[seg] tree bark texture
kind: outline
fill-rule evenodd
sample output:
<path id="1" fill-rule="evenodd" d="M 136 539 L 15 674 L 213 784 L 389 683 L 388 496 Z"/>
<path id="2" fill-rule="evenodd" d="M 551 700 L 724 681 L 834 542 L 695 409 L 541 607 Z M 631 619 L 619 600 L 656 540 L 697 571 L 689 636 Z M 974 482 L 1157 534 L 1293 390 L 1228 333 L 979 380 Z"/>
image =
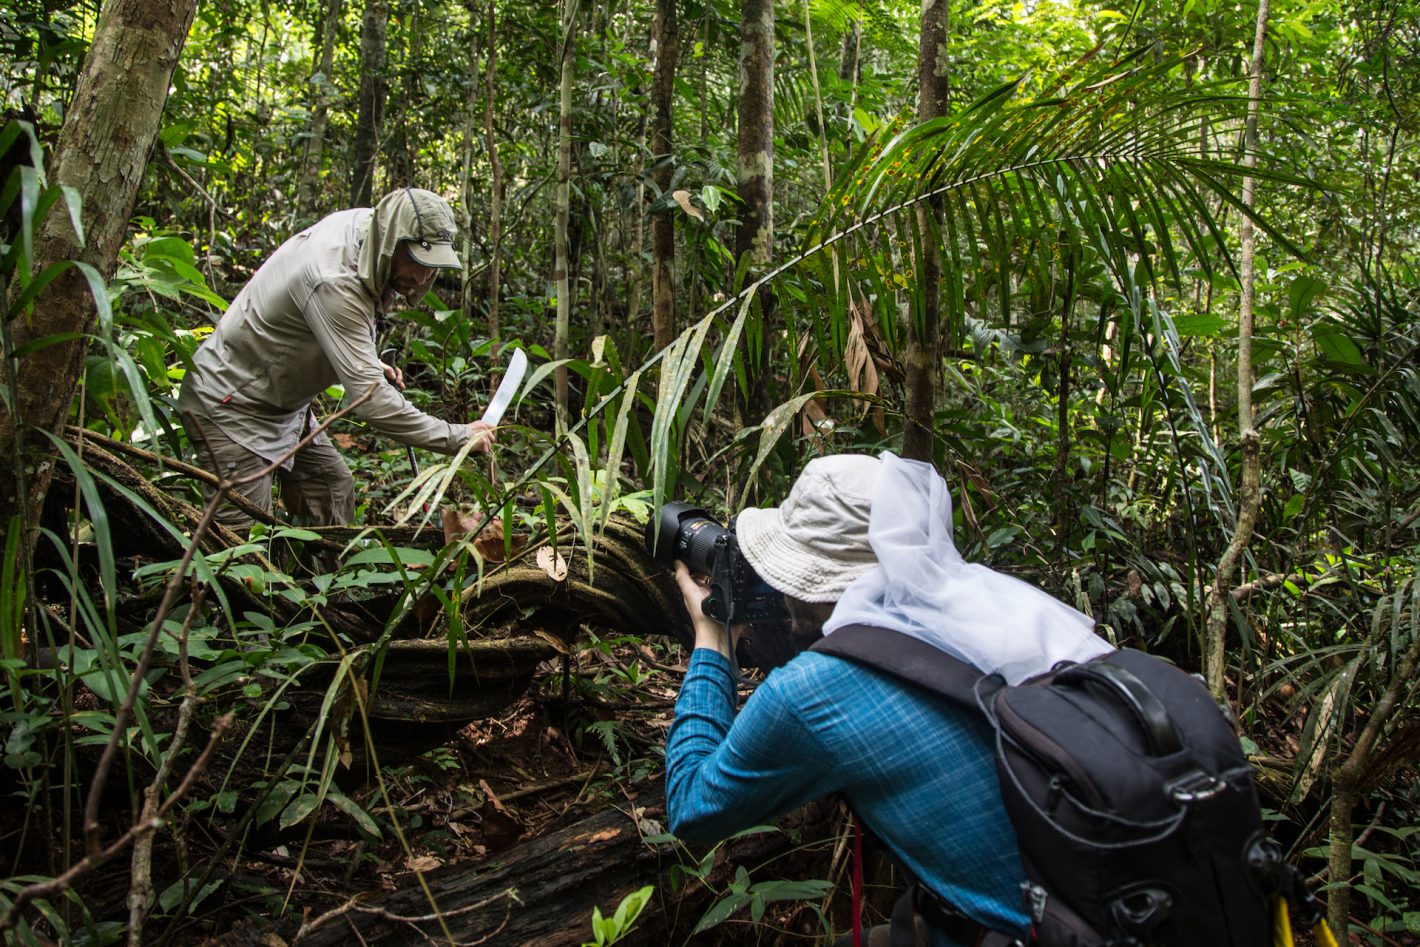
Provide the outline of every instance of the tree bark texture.
<path id="1" fill-rule="evenodd" d="M 736 239 L 736 259 L 749 254 L 753 270 L 763 268 L 771 262 L 774 232 L 773 210 L 774 52 L 775 11 L 772 0 L 743 0 L 742 8 L 738 95 L 738 193 L 744 204 L 742 221 Z"/>
<path id="2" fill-rule="evenodd" d="M 1416 639 L 1397 663 L 1384 692 L 1374 707 L 1353 747 L 1343 762 L 1333 768 L 1333 785 L 1329 816 L 1330 833 L 1328 862 L 1332 884 L 1327 895 L 1327 922 L 1341 943 L 1346 943 L 1349 924 L 1351 896 L 1350 880 L 1353 872 L 1354 808 L 1361 798 L 1365 775 L 1379 754 L 1378 749 L 1386 739 L 1387 725 L 1397 710 L 1403 708 L 1406 693 L 1411 691 L 1416 674 L 1420 667 L 1420 639 Z M 1393 744 L 1403 741 L 1404 731 L 1397 728 L 1389 731 Z M 1406 594 L 1403 587 L 1398 595 Z"/>
<path id="3" fill-rule="evenodd" d="M 479 77 L 478 44 L 471 35 L 468 44 L 468 60 L 466 77 L 464 83 L 466 90 L 463 129 L 460 150 L 460 203 L 455 213 L 463 238 L 457 251 L 462 261 L 460 306 L 464 322 L 470 325 L 475 317 L 477 291 L 473 281 L 467 277 L 473 270 L 473 261 L 475 201 L 475 179 L 473 170 L 475 143 L 480 134 L 478 122 L 481 117 L 478 105 L 481 95 Z M 476 23 L 476 9 L 470 4 L 469 9 L 471 24 Z"/>
<path id="4" fill-rule="evenodd" d="M 940 226 L 942 207 L 940 198 L 934 198 L 917 208 L 921 250 L 920 259 L 921 311 L 913 316 L 905 358 L 906 386 L 903 450 L 904 457 L 928 462 L 932 460 L 936 381 L 939 371 L 938 337 L 940 330 L 941 285 Z M 924 122 L 946 115 L 948 0 L 923 0 L 918 65 L 919 95 L 919 121 Z"/>
<path id="5" fill-rule="evenodd" d="M 488 229 L 490 252 L 488 267 L 487 317 L 489 336 L 495 352 L 500 345 L 501 333 L 499 302 L 501 287 L 501 250 L 502 228 L 501 213 L 502 191 L 502 170 L 495 130 L 494 114 L 497 43 L 496 0 L 488 0 L 487 28 L 486 103 L 484 120 L 486 145 L 490 169 L 490 203 Z"/>
<path id="6" fill-rule="evenodd" d="M 304 221 L 317 217 L 317 199 L 331 96 L 334 51 L 343 8 L 343 0 L 329 0 L 323 25 L 319 65 L 311 78 L 312 94 L 312 113 L 309 134 L 305 144 L 298 187 L 297 208 L 299 217 Z"/>
<path id="7" fill-rule="evenodd" d="M 354 160 L 351 193 L 351 205 L 357 207 L 372 207 L 374 177 L 386 95 L 385 70 L 389 8 L 387 0 L 368 0 L 362 28 L 360 69 L 361 78 L 354 150 Z"/>
<path id="8" fill-rule="evenodd" d="M 1219 560 L 1212 589 L 1209 596 L 1205 648 L 1205 674 L 1211 690 L 1220 699 L 1225 696 L 1226 636 L 1228 621 L 1227 603 L 1235 575 L 1251 540 L 1260 505 L 1260 439 L 1254 425 L 1251 395 L 1253 376 L 1251 345 L 1253 332 L 1255 292 L 1255 236 L 1251 219 L 1245 212 L 1241 215 L 1239 256 L 1241 291 L 1238 331 L 1238 365 L 1237 369 L 1238 425 L 1242 447 L 1242 465 L 1238 506 L 1238 520 L 1233 537 Z M 1244 137 L 1243 164 L 1249 171 L 1243 178 L 1241 200 L 1244 208 L 1251 210 L 1255 202 L 1255 180 L 1250 171 L 1256 164 L 1258 104 L 1262 93 L 1262 73 L 1270 0 L 1260 0 L 1252 56 L 1248 109 Z"/>
<path id="9" fill-rule="evenodd" d="M 403 68 L 397 71 L 402 75 L 391 109 L 391 130 L 386 179 L 390 188 L 427 185 L 418 179 L 419 169 L 414 156 L 418 149 L 419 111 L 417 102 L 420 92 L 418 81 L 424 34 L 419 0 L 409 0 L 404 22 L 403 35 L 407 38 L 403 58 Z"/>
<path id="10" fill-rule="evenodd" d="M 554 359 L 563 360 L 569 357 L 569 350 L 571 293 L 569 251 L 572 97 L 575 68 L 574 41 L 574 19 L 580 0 L 562 0 L 562 17 L 557 152 L 557 184 L 555 201 L 554 280 L 556 299 L 556 316 L 554 346 Z M 555 399 L 559 422 L 565 425 L 568 415 L 568 374 L 566 366 L 557 368 L 554 375 Z"/>
<path id="11" fill-rule="evenodd" d="M 736 235 L 735 258 L 741 266 L 748 264 L 744 283 L 748 284 L 771 265 L 774 239 L 773 203 L 775 10 L 773 0 L 742 0 L 737 116 L 738 130 L 737 191 L 743 203 L 741 223 Z M 768 286 L 759 291 L 759 331 L 747 330 L 744 351 L 748 391 L 741 394 L 736 404 L 740 424 L 755 423 L 767 413 L 772 398 L 767 390 L 772 333 L 771 324 L 773 297 Z"/>
<path id="12" fill-rule="evenodd" d="M 673 123 L 671 111 L 679 50 L 676 0 L 657 0 L 652 29 L 655 48 L 655 68 L 651 93 L 653 120 L 651 147 L 654 183 L 662 195 L 670 188 L 673 172 Z M 670 344 L 676 334 L 673 283 L 675 254 L 674 225 L 675 215 L 668 210 L 653 216 L 651 223 L 652 287 L 652 318 L 654 347 L 659 350 Z"/>
<path id="13" fill-rule="evenodd" d="M 854 145 L 852 133 L 858 83 L 860 76 L 861 22 L 855 19 L 844 33 L 840 54 L 838 77 L 841 85 L 848 85 L 850 90 L 842 130 L 844 148 L 850 152 Z"/>
<path id="14" fill-rule="evenodd" d="M 35 273 L 70 258 L 92 265 L 106 281 L 112 275 L 161 118 L 173 72 L 196 10 L 195 0 L 110 0 L 103 9 L 54 153 L 50 181 L 73 188 L 82 202 L 83 240 L 74 230 L 68 213 L 57 205 L 39 228 L 34 249 Z M 0 530 L 17 514 L 28 524 L 35 524 L 54 469 L 54 446 L 43 432 L 60 435 L 67 418 L 89 344 L 81 337 L 33 349 L 16 361 L 18 396 L 13 411 L 0 412 L 0 444 L 15 444 L 17 427 L 23 436 L 24 456 L 5 465 L 0 481 Z M 10 329 L 15 352 L 49 337 L 93 332 L 97 314 L 89 284 L 76 269 L 69 269 L 47 287 L 31 311 L 20 315 Z M 28 509 L 21 509 L 20 496 L 27 498 Z"/>
<path id="15" fill-rule="evenodd" d="M 428 873 L 424 878 L 453 943 L 478 943 L 488 947 L 575 947 L 587 941 L 594 906 L 610 918 L 622 898 L 646 884 L 658 889 L 621 945 L 684 943 L 686 934 L 741 866 L 748 870 L 774 860 L 766 871 L 779 878 L 822 869 L 821 865 L 808 866 L 787 833 L 758 833 L 726 844 L 705 884 L 690 882 L 676 885 L 671 868 L 692 859 L 671 846 L 645 843 L 646 828 L 629 812 L 663 821 L 663 795 L 659 784 L 624 806 L 608 807 L 561 830 L 522 842 L 473 866 L 458 865 Z M 332 947 L 353 942 L 388 945 L 446 941 L 430 901 L 418 884 L 410 883 L 401 890 L 352 903 L 348 910 L 308 921 L 304 937 L 298 932 L 292 942 L 303 947 Z M 825 826 L 793 816 L 794 834 L 800 839 L 823 839 Z M 704 944 L 744 942 L 730 938 L 742 928 L 711 931 L 692 940 Z"/>

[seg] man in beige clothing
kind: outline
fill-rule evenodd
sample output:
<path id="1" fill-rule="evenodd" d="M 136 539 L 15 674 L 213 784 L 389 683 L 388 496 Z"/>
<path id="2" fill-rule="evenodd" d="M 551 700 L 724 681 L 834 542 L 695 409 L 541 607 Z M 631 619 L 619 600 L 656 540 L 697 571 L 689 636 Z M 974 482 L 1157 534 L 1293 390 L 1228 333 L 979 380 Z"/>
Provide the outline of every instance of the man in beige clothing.
<path id="1" fill-rule="evenodd" d="M 288 512 L 313 525 L 348 524 L 354 517 L 354 481 L 347 466 L 324 433 L 293 455 L 292 450 L 314 425 L 311 403 L 323 390 L 338 382 L 352 400 L 374 391 L 353 413 L 374 429 L 405 444 L 449 454 L 457 453 L 471 436 L 480 439 L 474 450 L 488 451 L 494 433 L 484 422 L 450 423 L 425 414 L 404 399 L 402 373 L 378 359 L 375 321 L 389 310 L 398 295 L 411 302 L 424 297 L 439 269 L 461 268 L 453 246 L 456 226 L 452 210 L 442 198 L 427 190 L 404 188 L 385 196 L 376 207 L 336 212 L 286 241 L 256 272 L 195 354 L 178 401 L 184 427 L 206 465 L 229 481 L 254 473 L 284 457 L 278 472 Z M 272 508 L 270 476 L 242 487 L 251 502 L 268 513 Z M 251 517 L 227 503 L 218 513 L 218 521 L 239 531 L 251 526 Z"/>

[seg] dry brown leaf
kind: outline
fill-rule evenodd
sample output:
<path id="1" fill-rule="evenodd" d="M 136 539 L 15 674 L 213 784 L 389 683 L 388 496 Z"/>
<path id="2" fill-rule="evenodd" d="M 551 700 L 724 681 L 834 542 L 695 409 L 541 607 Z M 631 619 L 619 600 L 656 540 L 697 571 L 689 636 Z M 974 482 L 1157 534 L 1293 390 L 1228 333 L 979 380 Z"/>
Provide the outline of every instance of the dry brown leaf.
<path id="1" fill-rule="evenodd" d="M 502 518 L 494 518 L 485 525 L 473 542 L 475 549 L 487 563 L 501 563 L 506 561 L 508 551 L 515 555 L 525 547 L 527 541 L 525 537 L 514 535 L 511 541 L 506 540 Z M 468 513 L 457 509 L 444 508 L 440 510 L 446 544 L 470 535 L 485 515 L 481 512 Z"/>
<path id="2" fill-rule="evenodd" d="M 471 532 L 481 518 L 479 514 L 469 514 L 455 508 L 445 508 L 439 510 L 445 535 L 445 544 L 451 543 Z"/>
<path id="3" fill-rule="evenodd" d="M 550 546 L 544 546 L 538 550 L 536 557 L 537 564 L 556 582 L 561 582 L 566 579 L 568 572 L 568 567 L 565 559 Z"/>
<path id="4" fill-rule="evenodd" d="M 689 190 L 679 189 L 672 192 L 672 196 L 683 210 L 688 214 L 698 220 L 705 220 L 703 213 L 691 203 Z"/>
<path id="5" fill-rule="evenodd" d="M 356 448 L 358 444 L 356 437 L 353 435 L 345 433 L 335 433 L 331 435 L 331 440 L 339 447 L 343 449 L 350 450 Z"/>
<path id="6" fill-rule="evenodd" d="M 433 855 L 424 855 L 407 857 L 404 864 L 409 870 L 421 872 L 425 872 L 430 871 L 439 867 L 443 864 L 442 860 Z"/>
<path id="7" fill-rule="evenodd" d="M 485 561 L 492 563 L 499 563 L 505 561 L 505 534 L 502 519 L 494 519 L 481 531 L 474 543 L 475 548 Z"/>
<path id="8" fill-rule="evenodd" d="M 559 654 L 565 655 L 569 653 L 570 649 L 565 641 L 546 631 L 540 628 L 534 629 L 534 635 L 550 644 Z"/>
<path id="9" fill-rule="evenodd" d="M 845 367 L 851 387 L 855 390 L 863 391 L 862 383 L 866 367 L 871 361 L 870 354 L 863 336 L 863 327 L 861 318 L 855 310 L 852 312 L 850 325 L 844 351 Z"/>
<path id="10" fill-rule="evenodd" d="M 502 804 L 486 781 L 480 778 L 479 786 L 485 797 L 485 801 L 480 810 L 483 827 L 483 837 L 488 850 L 495 853 L 506 849 L 517 843 L 526 830 L 525 826 Z"/>

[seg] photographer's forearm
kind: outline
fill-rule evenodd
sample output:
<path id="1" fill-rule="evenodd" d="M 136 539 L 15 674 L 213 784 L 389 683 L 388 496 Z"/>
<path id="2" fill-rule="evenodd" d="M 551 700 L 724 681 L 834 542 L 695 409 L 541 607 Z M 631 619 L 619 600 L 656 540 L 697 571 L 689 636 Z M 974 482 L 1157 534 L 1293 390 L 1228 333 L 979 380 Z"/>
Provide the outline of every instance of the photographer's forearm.
<path id="1" fill-rule="evenodd" d="M 727 659 L 731 658 L 728 640 L 729 632 L 723 624 L 706 619 L 696 623 L 694 648 L 699 649 L 704 648 L 715 651 Z"/>

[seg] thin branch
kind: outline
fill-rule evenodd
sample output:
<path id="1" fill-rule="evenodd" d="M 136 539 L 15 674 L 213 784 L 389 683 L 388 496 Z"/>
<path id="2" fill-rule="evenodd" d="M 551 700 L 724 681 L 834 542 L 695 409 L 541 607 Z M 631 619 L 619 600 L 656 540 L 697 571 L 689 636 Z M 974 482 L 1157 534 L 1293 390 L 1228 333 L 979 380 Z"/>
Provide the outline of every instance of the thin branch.
<path id="1" fill-rule="evenodd" d="M 317 929 L 332 920 L 346 916 L 352 912 L 373 915 L 392 922 L 412 925 L 453 918 L 480 910 L 501 899 L 507 899 L 509 913 L 513 903 L 522 903 L 518 896 L 516 888 L 509 888 L 479 902 L 449 911 L 416 916 L 405 916 L 396 914 L 384 908 L 366 906 L 359 903 L 359 895 L 351 898 L 341 905 L 302 925 L 290 942 L 293 947 Z M 507 924 L 507 916 L 497 930 L 500 930 Z"/>
<path id="2" fill-rule="evenodd" d="M 201 772 L 205 769 L 218 743 L 235 718 L 229 713 L 215 719 L 207 744 L 178 787 L 158 809 L 153 818 L 137 822 L 106 848 L 88 854 L 58 877 L 30 885 L 17 892 L 9 908 L 0 919 L 0 933 L 4 933 L 13 927 L 23 906 L 32 900 L 51 898 L 68 890 L 83 875 L 105 864 L 121 852 L 133 841 L 160 828 L 166 815 L 188 792 Z"/>
<path id="3" fill-rule="evenodd" d="M 84 825 L 87 852 L 92 856 L 99 851 L 99 802 L 121 738 L 147 672 L 158 636 L 167 615 L 175 603 L 189 567 L 227 494 L 234 488 L 256 481 L 269 475 L 311 442 L 336 420 L 367 401 L 379 387 L 374 384 L 365 394 L 318 425 L 280 458 L 259 471 L 232 481 L 222 480 L 210 500 L 173 575 L 167 583 L 164 594 L 150 628 L 126 695 L 115 716 L 112 732 L 96 769 L 85 804 Z"/>
<path id="4" fill-rule="evenodd" d="M 221 479 L 217 474 L 168 456 L 140 448 L 135 445 L 73 425 L 68 425 L 65 432 L 74 437 L 88 439 L 110 450 L 121 452 L 145 462 L 152 463 L 206 483 L 214 487 L 220 485 Z M 257 505 L 239 491 L 229 493 L 227 501 L 258 521 L 269 524 L 276 524 L 281 521 L 273 514 Z"/>
<path id="5" fill-rule="evenodd" d="M 207 595 L 207 587 L 199 586 L 182 624 L 179 639 L 179 665 L 184 694 L 179 710 L 177 722 L 169 745 L 163 753 L 161 765 L 145 792 L 140 823 L 151 821 L 156 815 L 162 788 L 186 742 L 189 726 L 200 700 L 191 673 L 189 658 L 189 633 Z M 151 864 L 152 844 L 155 833 L 149 833 L 137 839 L 134 844 L 129 899 L 129 918 L 128 947 L 141 947 L 143 927 L 152 894 Z"/>

